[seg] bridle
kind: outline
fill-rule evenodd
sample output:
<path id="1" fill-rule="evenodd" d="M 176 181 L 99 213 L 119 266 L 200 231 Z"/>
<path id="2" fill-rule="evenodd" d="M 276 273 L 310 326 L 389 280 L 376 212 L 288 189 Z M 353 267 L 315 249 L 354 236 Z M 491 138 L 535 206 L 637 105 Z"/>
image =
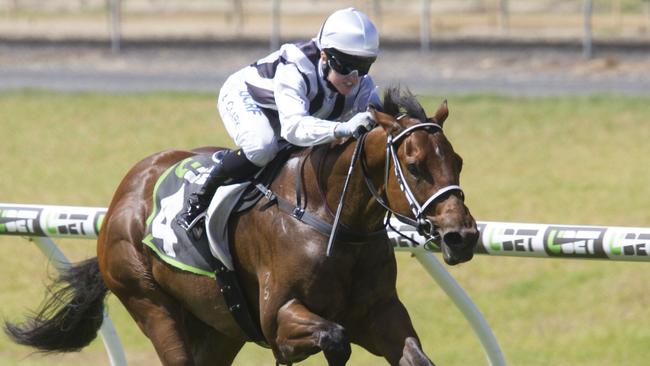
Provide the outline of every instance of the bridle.
<path id="1" fill-rule="evenodd" d="M 412 219 L 393 210 L 387 202 L 387 198 L 382 197 L 375 187 L 368 174 L 365 158 L 361 158 L 363 176 L 369 190 L 377 202 L 381 205 L 388 211 L 389 215 L 393 215 L 399 220 L 409 225 L 414 226 L 421 235 L 431 237 L 437 237 L 437 227 L 425 215 L 425 211 L 438 199 L 445 194 L 449 192 L 455 191 L 459 192 L 461 200 L 464 200 L 464 193 L 459 185 L 448 185 L 439 189 L 430 196 L 424 203 L 420 204 L 408 184 L 402 170 L 399 158 L 397 154 L 397 150 L 401 142 L 412 133 L 419 130 L 424 130 L 430 133 L 442 132 L 442 128 L 439 124 L 431 122 L 418 123 L 403 130 L 396 135 L 387 134 L 384 180 L 384 187 L 388 187 L 388 183 L 391 159 L 394 167 L 393 170 L 397 180 L 400 189 L 403 193 L 416 220 Z M 365 139 L 365 134 L 360 141 L 362 152 Z M 399 120 L 407 116 L 406 114 L 402 114 L 395 118 Z"/>

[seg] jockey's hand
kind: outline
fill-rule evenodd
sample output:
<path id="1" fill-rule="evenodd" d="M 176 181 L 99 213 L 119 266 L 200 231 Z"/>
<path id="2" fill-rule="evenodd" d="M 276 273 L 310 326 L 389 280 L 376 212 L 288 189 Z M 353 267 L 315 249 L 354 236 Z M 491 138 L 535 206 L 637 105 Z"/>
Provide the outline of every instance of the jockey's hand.
<path id="1" fill-rule="evenodd" d="M 337 138 L 350 136 L 355 135 L 356 138 L 360 131 L 362 133 L 369 131 L 374 123 L 373 117 L 371 112 L 367 111 L 358 113 L 351 118 L 346 122 L 342 122 L 337 124 L 334 130 L 334 134 Z"/>

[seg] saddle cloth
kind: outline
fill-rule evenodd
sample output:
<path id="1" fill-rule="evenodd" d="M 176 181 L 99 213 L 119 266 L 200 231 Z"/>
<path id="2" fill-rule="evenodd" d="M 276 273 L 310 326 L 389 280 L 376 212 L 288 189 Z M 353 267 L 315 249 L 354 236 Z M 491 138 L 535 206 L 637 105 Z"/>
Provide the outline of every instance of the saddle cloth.
<path id="1" fill-rule="evenodd" d="M 196 225 L 188 233 L 176 223 L 176 216 L 187 209 L 187 199 L 191 193 L 198 191 L 207 179 L 217 160 L 216 154 L 201 154 L 189 157 L 170 167 L 160 176 L 154 187 L 152 212 L 147 220 L 147 226 L 143 243 L 149 247 L 163 260 L 169 264 L 180 269 L 214 278 L 216 270 L 225 267 L 233 272 L 234 268 L 228 240 L 228 222 L 232 213 L 243 212 L 254 206 L 264 195 L 255 185 L 269 186 L 289 158 L 293 153 L 302 149 L 282 140 L 278 154 L 268 165 L 248 181 L 241 183 L 219 186 L 207 211 L 204 225 Z"/>
<path id="2" fill-rule="evenodd" d="M 219 187 L 209 206 L 206 219 L 198 224 L 189 232 L 180 227 L 175 220 L 177 215 L 187 209 L 187 199 L 190 194 L 199 190 L 215 163 L 209 153 L 190 157 L 168 168 L 159 178 L 154 188 L 152 212 L 147 221 L 147 227 L 143 243 L 153 250 L 163 261 L 179 269 L 214 278 L 219 261 L 229 269 L 234 270 L 232 258 L 229 250 L 227 225 L 229 216 L 250 183 L 246 182 Z M 248 207 L 238 207 L 239 211 Z"/>

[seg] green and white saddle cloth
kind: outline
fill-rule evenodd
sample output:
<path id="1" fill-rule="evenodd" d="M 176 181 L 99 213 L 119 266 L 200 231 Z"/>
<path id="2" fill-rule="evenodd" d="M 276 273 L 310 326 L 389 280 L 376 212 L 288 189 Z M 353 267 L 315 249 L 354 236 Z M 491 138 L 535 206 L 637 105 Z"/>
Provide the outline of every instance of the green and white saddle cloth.
<path id="1" fill-rule="evenodd" d="M 199 190 L 206 180 L 215 163 L 211 154 L 203 154 L 187 158 L 167 169 L 160 177 L 155 186 L 153 196 L 153 209 L 147 220 L 147 228 L 143 243 L 153 250 L 163 261 L 177 268 L 197 274 L 213 277 L 219 260 L 230 270 L 234 269 L 233 263 L 228 244 L 227 222 L 231 212 L 250 182 L 236 184 L 219 187 L 209 206 L 205 220 L 196 225 L 206 225 L 192 229 L 195 231 L 187 232 L 176 223 L 176 216 L 187 209 L 187 199 L 190 194 Z"/>

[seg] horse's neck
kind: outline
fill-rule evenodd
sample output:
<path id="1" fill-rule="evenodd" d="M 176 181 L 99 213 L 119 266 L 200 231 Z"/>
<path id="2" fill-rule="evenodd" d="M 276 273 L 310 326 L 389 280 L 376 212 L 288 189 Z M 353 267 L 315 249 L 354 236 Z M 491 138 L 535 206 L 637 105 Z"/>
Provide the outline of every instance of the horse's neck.
<path id="1" fill-rule="evenodd" d="M 381 128 L 372 131 L 367 135 L 363 152 L 357 161 L 346 194 L 341 219 L 343 223 L 352 228 L 365 231 L 372 231 L 381 226 L 385 215 L 385 210 L 375 201 L 366 185 L 363 175 L 361 158 L 365 160 L 368 170 L 369 177 L 377 189 L 382 193 L 383 185 L 385 149 L 385 141 L 386 137 Z M 353 142 L 348 144 L 341 154 L 336 158 L 329 175 L 327 187 L 326 198 L 330 207 L 335 211 L 343 191 L 344 183 L 356 145 L 357 143 Z"/>

